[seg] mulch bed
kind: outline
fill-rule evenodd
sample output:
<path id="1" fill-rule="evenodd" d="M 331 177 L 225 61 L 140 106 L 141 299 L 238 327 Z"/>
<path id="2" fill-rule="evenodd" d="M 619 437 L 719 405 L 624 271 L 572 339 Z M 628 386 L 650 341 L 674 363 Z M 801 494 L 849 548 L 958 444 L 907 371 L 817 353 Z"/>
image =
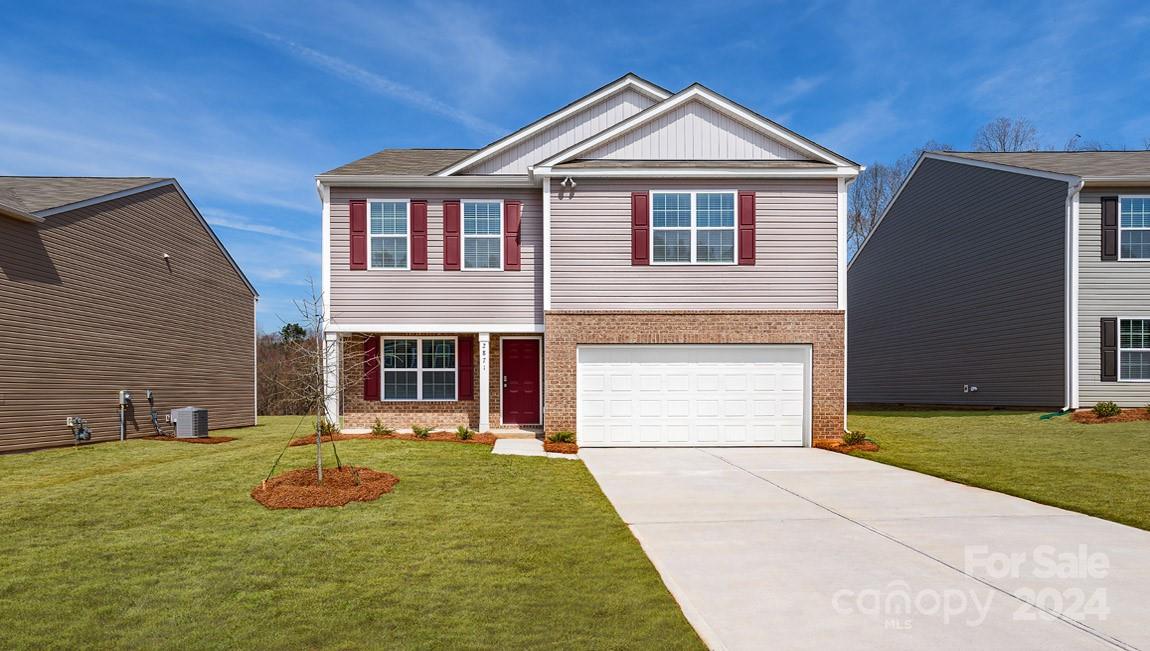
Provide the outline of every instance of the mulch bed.
<path id="1" fill-rule="evenodd" d="M 207 444 L 217 444 L 230 442 L 236 440 L 236 437 L 218 436 L 199 437 L 189 438 L 179 438 L 171 436 L 152 435 L 154 436 L 140 437 L 145 440 L 166 441 L 172 441 L 188 443 Z"/>
<path id="2" fill-rule="evenodd" d="M 1080 410 L 1073 412 L 1072 418 L 1075 422 L 1085 424 L 1098 424 L 1128 422 L 1150 420 L 1150 410 L 1143 408 L 1129 408 L 1121 410 L 1118 415 L 1110 417 L 1099 417 L 1092 410 L 1088 409 Z"/>
<path id="3" fill-rule="evenodd" d="M 399 479 L 391 474 L 360 467 L 346 466 L 342 468 L 324 469 L 324 479 L 322 484 L 317 483 L 317 473 L 314 467 L 286 472 L 256 486 L 251 493 L 251 497 L 270 509 L 298 509 L 343 506 L 353 501 L 372 501 L 391 491 Z"/>
<path id="4" fill-rule="evenodd" d="M 356 440 L 361 439 L 384 440 L 435 441 L 439 441 L 472 444 L 494 445 L 496 438 L 490 434 L 474 434 L 472 438 L 467 440 L 460 440 L 455 432 L 431 432 L 427 438 L 420 438 L 412 434 L 394 434 L 386 435 L 364 434 L 339 434 L 334 436 L 334 441 Z M 315 434 L 309 436 L 301 437 L 292 440 L 289 446 L 301 446 L 315 443 Z M 326 435 L 322 437 L 324 443 L 332 442 L 333 436 Z"/>
<path id="5" fill-rule="evenodd" d="M 578 445 L 575 443 L 545 442 L 543 446 L 545 451 L 553 453 L 574 454 L 578 453 Z"/>
<path id="6" fill-rule="evenodd" d="M 865 441 L 862 443 L 852 445 L 848 445 L 840 441 L 815 441 L 814 447 L 838 452 L 847 453 L 855 451 L 875 452 L 879 450 L 879 446 L 875 443 L 871 441 Z"/>

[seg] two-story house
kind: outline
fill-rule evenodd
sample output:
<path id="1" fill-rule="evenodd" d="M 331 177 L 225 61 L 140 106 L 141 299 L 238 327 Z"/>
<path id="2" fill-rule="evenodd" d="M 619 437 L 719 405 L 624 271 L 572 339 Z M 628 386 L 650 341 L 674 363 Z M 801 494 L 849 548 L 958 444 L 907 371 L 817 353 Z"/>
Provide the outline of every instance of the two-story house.
<path id="1" fill-rule="evenodd" d="M 844 428 L 845 188 L 859 173 L 859 165 L 696 83 L 676 94 L 629 74 L 481 149 L 388 149 L 317 176 L 323 208 L 323 285 L 329 342 L 339 341 L 343 353 L 329 355 L 329 386 L 343 378 L 342 402 L 329 400 L 328 413 L 349 428 L 380 421 L 392 427 L 469 425 L 482 431 L 512 425 L 576 432 L 582 446 L 644 446 L 799 445 L 840 436 Z"/>
<path id="2" fill-rule="evenodd" d="M 1150 151 L 1108 151 L 1104 152 L 925 153 L 850 264 L 849 399 L 857 403 L 914 403 L 1077 408 L 1108 400 L 1129 408 L 1150 404 Z"/>

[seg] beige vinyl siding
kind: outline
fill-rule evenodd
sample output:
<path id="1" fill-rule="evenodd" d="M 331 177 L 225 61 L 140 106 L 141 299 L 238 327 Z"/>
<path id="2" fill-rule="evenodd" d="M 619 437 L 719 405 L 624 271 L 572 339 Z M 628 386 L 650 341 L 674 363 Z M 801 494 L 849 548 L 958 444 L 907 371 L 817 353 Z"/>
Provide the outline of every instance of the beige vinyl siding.
<path id="1" fill-rule="evenodd" d="M 1065 226 L 1066 182 L 926 158 L 919 166 L 848 269 L 848 401 L 856 403 L 909 403 L 1061 407 L 1065 402 Z M 978 386 L 978 393 L 964 393 L 963 385 Z"/>
<path id="2" fill-rule="evenodd" d="M 1101 196 L 1150 195 L 1150 187 L 1107 190 L 1090 187 L 1081 192 L 1079 216 L 1079 400 L 1081 406 L 1091 406 L 1098 401 L 1111 400 L 1127 407 L 1141 407 L 1150 403 L 1150 382 L 1101 382 L 1100 319 L 1106 317 L 1135 317 L 1150 318 L 1150 261 L 1101 261 Z"/>
<path id="3" fill-rule="evenodd" d="M 542 324 L 542 204 L 540 191 L 532 189 L 454 189 L 446 190 L 346 189 L 336 188 L 331 191 L 331 321 L 336 324 L 453 324 L 486 323 L 509 324 Z M 348 201 L 354 198 L 377 199 L 426 199 L 428 203 L 428 267 L 427 271 L 387 270 L 353 271 L 349 269 L 349 223 Z M 521 229 L 521 270 L 443 271 L 443 204 L 444 199 L 519 200 L 523 202 Z"/>
<path id="4" fill-rule="evenodd" d="M 626 88 L 578 112 L 496 155 L 465 170 L 463 174 L 508 174 L 519 175 L 526 174 L 528 167 L 541 161 L 624 120 L 654 104 L 655 100 L 642 93 L 630 88 Z"/>
<path id="5" fill-rule="evenodd" d="M 692 101 L 676 108 L 650 122 L 632 130 L 581 156 L 588 159 L 648 160 L 801 160 L 807 157 L 751 127 L 698 101 Z"/>
<path id="6" fill-rule="evenodd" d="M 145 391 L 152 388 L 161 416 L 176 407 L 192 405 L 207 408 L 212 429 L 254 425 L 254 296 L 175 189 L 169 186 L 51 216 L 39 225 L 0 219 L 0 354 L 0 452 L 73 443 L 73 437 L 64 420 L 70 415 L 87 418 L 95 440 L 118 439 L 118 391 L 127 388 L 135 398 L 128 424 L 129 437 L 153 434 Z M 161 254 L 170 254 L 169 267 Z"/>
<path id="7" fill-rule="evenodd" d="M 555 310 L 572 309 L 610 310 L 615 309 L 837 309 L 837 182 L 833 180 L 602 180 L 580 179 L 574 190 L 563 189 L 558 183 L 552 183 L 552 305 Z M 756 191 L 757 261 L 755 266 L 721 265 L 631 265 L 631 193 L 636 191 L 707 189 Z"/>

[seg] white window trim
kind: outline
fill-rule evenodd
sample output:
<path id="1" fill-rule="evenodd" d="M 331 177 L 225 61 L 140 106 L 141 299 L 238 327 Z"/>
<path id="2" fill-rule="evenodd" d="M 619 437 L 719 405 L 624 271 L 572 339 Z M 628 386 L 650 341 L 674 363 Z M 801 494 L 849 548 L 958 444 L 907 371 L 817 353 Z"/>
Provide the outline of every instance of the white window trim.
<path id="1" fill-rule="evenodd" d="M 367 258 L 368 270 L 383 271 L 406 271 L 411 270 L 412 249 L 411 214 L 411 200 L 398 198 L 378 198 L 367 198 L 366 203 Z M 402 267 L 388 267 L 372 265 L 372 240 L 378 238 L 399 237 L 393 234 L 385 234 L 373 235 L 371 231 L 371 207 L 372 203 L 403 203 L 405 207 L 406 233 L 404 237 L 407 242 L 406 266 Z"/>
<path id="2" fill-rule="evenodd" d="M 459 369 L 459 358 L 458 337 L 452 336 L 432 336 L 426 337 L 395 336 L 391 337 L 380 337 L 380 360 L 379 365 L 380 397 L 382 402 L 453 402 L 458 401 Z M 389 341 L 403 341 L 406 340 L 417 340 L 417 367 L 413 369 L 386 369 L 383 358 L 384 342 Z M 454 342 L 454 348 L 455 364 L 453 369 L 441 368 L 423 369 L 423 340 L 450 340 Z M 415 371 L 417 379 L 417 397 L 413 399 L 386 399 L 385 371 Z M 442 371 L 453 370 L 455 374 L 454 392 L 450 399 L 423 399 L 423 374 L 425 370 L 430 371 Z"/>
<path id="3" fill-rule="evenodd" d="M 1150 199 L 1150 195 L 1119 195 L 1118 200 L 1118 261 L 1145 262 L 1150 262 L 1150 257 L 1144 258 L 1131 258 L 1122 256 L 1122 235 L 1123 231 L 1150 231 L 1150 227 L 1143 227 L 1139 228 L 1131 227 L 1123 228 L 1122 223 L 1122 201 L 1125 199 Z"/>
<path id="4" fill-rule="evenodd" d="M 1122 343 L 1122 323 L 1128 321 L 1150 321 L 1150 316 L 1143 317 L 1119 317 L 1117 325 L 1117 362 L 1118 382 L 1135 383 L 1150 383 L 1150 379 L 1128 378 L 1123 378 L 1122 373 L 1122 352 L 1150 352 L 1150 348 L 1123 348 Z"/>
<path id="5" fill-rule="evenodd" d="M 496 199 L 461 199 L 460 204 L 460 268 L 464 271 L 480 272 L 503 271 L 505 262 L 503 248 L 505 209 L 504 201 Z M 497 235 L 490 235 L 466 234 L 465 221 L 466 205 L 470 203 L 497 203 L 499 207 L 499 231 Z M 499 264 L 495 267 L 468 267 L 466 263 L 466 242 L 468 238 L 479 239 L 497 239 L 499 244 L 497 248 L 499 256 Z"/>
<path id="6" fill-rule="evenodd" d="M 687 266 L 691 265 L 708 266 L 737 266 L 739 256 L 738 245 L 739 211 L 737 190 L 713 189 L 691 190 L 662 189 L 648 191 L 650 265 L 660 266 Z M 696 202 L 696 194 L 706 194 L 729 194 L 733 196 L 734 218 L 733 227 L 697 227 Z M 690 227 L 656 227 L 654 223 L 654 198 L 656 194 L 690 194 Z M 668 231 L 678 230 L 690 232 L 690 262 L 670 261 L 655 261 L 654 250 L 655 230 Z M 733 232 L 733 253 L 731 262 L 719 261 L 697 261 L 697 231 L 721 231 L 729 230 Z"/>

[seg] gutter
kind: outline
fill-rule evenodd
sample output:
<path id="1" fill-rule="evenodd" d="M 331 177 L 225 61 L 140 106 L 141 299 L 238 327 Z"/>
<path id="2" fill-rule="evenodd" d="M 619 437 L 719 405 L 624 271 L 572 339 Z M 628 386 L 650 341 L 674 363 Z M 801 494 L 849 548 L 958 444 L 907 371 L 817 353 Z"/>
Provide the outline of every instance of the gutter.
<path id="1" fill-rule="evenodd" d="M 1066 385 L 1065 389 L 1066 403 L 1061 411 L 1067 412 L 1078 408 L 1079 374 L 1079 365 L 1078 356 L 1079 350 L 1078 329 L 1079 295 L 1079 258 L 1080 194 L 1086 183 L 1086 179 L 1079 178 L 1069 182 L 1066 203 L 1066 330 Z"/>

